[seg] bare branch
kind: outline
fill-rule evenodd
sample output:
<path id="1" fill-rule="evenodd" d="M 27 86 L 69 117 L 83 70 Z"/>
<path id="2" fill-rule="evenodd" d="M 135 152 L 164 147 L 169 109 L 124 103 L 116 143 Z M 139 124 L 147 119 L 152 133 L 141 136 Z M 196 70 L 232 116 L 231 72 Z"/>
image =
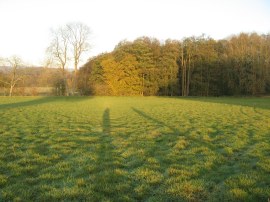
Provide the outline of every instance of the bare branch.
<path id="1" fill-rule="evenodd" d="M 20 81 L 22 79 L 20 75 L 18 75 L 18 71 L 17 71 L 19 67 L 22 63 L 22 60 L 17 56 L 13 56 L 9 58 L 7 58 L 5 59 L 6 65 L 7 63 L 10 67 L 11 68 L 10 73 L 10 78 L 9 82 L 3 81 L 1 79 L 1 82 L 6 84 L 10 86 L 9 96 L 12 96 L 13 90 L 13 89 L 19 80 Z"/>
<path id="2" fill-rule="evenodd" d="M 90 47 L 88 40 L 90 33 L 91 33 L 89 27 L 81 23 L 70 23 L 66 25 L 66 26 L 69 32 L 69 42 L 71 45 L 71 50 L 73 54 L 74 64 L 75 74 L 77 71 L 79 62 L 80 62 L 81 57 L 82 53 L 88 51 Z"/>
<path id="3" fill-rule="evenodd" d="M 0 82 L 5 84 L 9 85 L 11 84 L 5 81 L 1 80 L 0 81 Z"/>
<path id="4" fill-rule="evenodd" d="M 60 65 L 62 70 L 64 71 L 67 63 L 68 61 L 68 41 L 69 35 L 68 37 L 67 29 L 61 27 L 56 30 L 53 30 L 52 32 L 53 38 L 50 45 L 47 49 L 47 53 L 51 55 Z"/>

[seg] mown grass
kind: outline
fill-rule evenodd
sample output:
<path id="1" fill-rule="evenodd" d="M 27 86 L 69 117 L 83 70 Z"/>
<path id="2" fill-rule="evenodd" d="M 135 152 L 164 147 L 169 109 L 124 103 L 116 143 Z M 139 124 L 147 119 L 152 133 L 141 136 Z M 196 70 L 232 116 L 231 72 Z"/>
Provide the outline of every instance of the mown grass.
<path id="1" fill-rule="evenodd" d="M 181 99 L 177 98 L 99 97 L 60 98 L 48 97 L 16 97 L 12 98 L 0 97 L 0 201 L 267 201 L 270 195 L 270 98 L 207 98 Z"/>

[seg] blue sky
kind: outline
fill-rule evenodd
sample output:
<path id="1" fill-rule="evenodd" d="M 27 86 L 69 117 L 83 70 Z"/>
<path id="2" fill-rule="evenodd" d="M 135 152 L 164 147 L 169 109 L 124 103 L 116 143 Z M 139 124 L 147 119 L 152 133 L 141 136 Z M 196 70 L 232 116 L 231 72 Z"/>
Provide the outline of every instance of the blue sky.
<path id="1" fill-rule="evenodd" d="M 42 65 L 45 57 L 45 51 L 50 42 L 50 29 L 63 25 L 70 22 L 82 22 L 88 25 L 92 31 L 92 35 L 90 39 L 92 46 L 91 51 L 84 56 L 84 63 L 89 56 L 97 55 L 102 52 L 111 51 L 119 41 L 126 39 L 133 40 L 138 37 L 143 36 L 155 37 L 161 40 L 169 38 L 174 39 L 180 39 L 193 35 L 197 36 L 203 33 L 217 39 L 225 38 L 233 34 L 237 34 L 241 32 L 247 32 L 270 33 L 270 1 L 264 0 L 152 0 L 0 0 L 0 23 L 1 27 L 0 38 L 0 57 L 8 57 L 12 55 L 19 55 L 27 64 Z"/>

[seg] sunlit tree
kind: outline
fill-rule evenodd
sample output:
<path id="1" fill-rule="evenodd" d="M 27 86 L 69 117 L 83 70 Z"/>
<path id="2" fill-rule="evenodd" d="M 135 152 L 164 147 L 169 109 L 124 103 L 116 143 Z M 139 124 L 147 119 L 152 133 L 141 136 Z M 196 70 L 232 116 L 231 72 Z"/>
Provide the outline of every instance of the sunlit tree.
<path id="1" fill-rule="evenodd" d="M 17 56 L 11 56 L 13 57 L 2 59 L 1 58 L 1 63 L 6 66 L 7 66 L 6 75 L 6 80 L 0 80 L 3 83 L 9 87 L 9 96 L 12 96 L 14 88 L 17 84 L 18 82 L 22 80 L 23 76 L 19 71 L 19 67 L 20 68 L 22 64 L 22 60 Z"/>

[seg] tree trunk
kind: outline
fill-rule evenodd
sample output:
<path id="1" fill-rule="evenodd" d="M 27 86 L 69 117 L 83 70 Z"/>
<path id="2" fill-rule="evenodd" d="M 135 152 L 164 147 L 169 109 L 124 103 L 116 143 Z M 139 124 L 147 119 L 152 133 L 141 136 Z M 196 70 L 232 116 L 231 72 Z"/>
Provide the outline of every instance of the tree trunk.
<path id="1" fill-rule="evenodd" d="M 189 90 L 190 78 L 190 72 L 191 66 L 190 68 L 191 63 L 190 54 L 189 55 L 189 61 L 187 74 L 187 78 L 186 91 L 186 96 L 190 95 L 189 94 Z"/>
<path id="2" fill-rule="evenodd" d="M 14 85 L 11 84 L 10 86 L 9 95 L 11 98 L 13 90 L 14 86 Z"/>
<path id="3" fill-rule="evenodd" d="M 182 67 L 182 96 L 185 96 L 185 87 L 186 89 L 185 84 L 185 73 L 186 75 L 185 70 L 186 72 L 185 67 L 185 63 L 183 49 L 182 50 L 182 59 L 181 63 Z"/>

